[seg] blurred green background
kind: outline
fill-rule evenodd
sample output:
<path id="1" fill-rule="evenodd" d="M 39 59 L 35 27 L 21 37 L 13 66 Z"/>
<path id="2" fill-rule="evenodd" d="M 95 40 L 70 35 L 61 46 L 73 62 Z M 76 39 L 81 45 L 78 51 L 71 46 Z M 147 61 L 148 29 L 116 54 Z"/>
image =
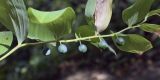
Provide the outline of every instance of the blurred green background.
<path id="1" fill-rule="evenodd" d="M 78 48 L 74 48 L 76 44 L 71 44 L 70 49 L 71 49 L 68 54 L 63 55 L 61 54 L 57 54 L 56 50 L 51 53 L 51 55 L 47 56 L 43 55 L 44 50 L 46 47 L 46 45 L 31 46 L 23 48 L 17 51 L 12 55 L 5 60 L 1 62 L 0 63 L 0 80 L 160 80 L 160 38 L 159 38 L 155 35 L 154 34 L 146 33 L 137 29 L 135 30 L 131 30 L 125 33 L 137 33 L 143 35 L 153 43 L 154 47 L 153 49 L 147 52 L 143 55 L 139 55 L 127 53 L 120 51 L 114 46 L 112 41 L 110 39 L 106 39 L 111 46 L 117 51 L 118 55 L 117 57 L 112 53 L 108 50 L 102 50 L 98 49 L 90 44 L 86 42 L 87 46 L 88 46 L 89 50 L 87 53 L 83 54 L 79 53 L 77 49 Z M 33 7 L 33 8 L 45 11 L 50 11 L 62 9 L 66 7 L 70 6 L 75 10 L 77 17 L 74 23 L 73 24 L 73 29 L 75 29 L 80 26 L 86 24 L 85 16 L 84 15 L 85 5 L 87 1 L 88 0 L 26 0 L 26 3 L 28 7 Z M 133 0 L 114 0 L 113 11 L 113 16 L 111 22 L 111 23 L 108 29 L 110 29 L 113 31 L 118 31 L 128 26 L 124 24 L 121 17 L 122 11 L 129 6 L 135 1 Z M 148 22 L 160 24 L 160 17 L 154 16 L 148 20 Z M 152 7 L 152 9 L 155 9 L 160 8 L 160 2 L 156 2 Z M 3 31 L 7 29 L 4 26 L 0 24 L 0 30 Z M 12 46 L 14 47 L 16 43 L 16 38 Z M 28 42 L 32 42 L 32 40 L 25 40 Z M 105 31 L 104 34 L 106 33 Z"/>

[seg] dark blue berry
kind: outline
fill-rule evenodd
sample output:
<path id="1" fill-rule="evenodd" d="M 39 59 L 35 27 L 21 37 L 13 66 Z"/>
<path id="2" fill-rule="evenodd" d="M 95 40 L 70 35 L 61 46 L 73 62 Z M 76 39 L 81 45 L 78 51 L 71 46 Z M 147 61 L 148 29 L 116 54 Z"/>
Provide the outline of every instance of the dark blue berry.
<path id="1" fill-rule="evenodd" d="M 126 43 L 125 42 L 124 38 L 120 37 L 119 37 L 115 40 L 117 45 L 122 46 Z"/>
<path id="2" fill-rule="evenodd" d="M 99 47 L 103 49 L 104 49 L 108 48 L 108 44 L 105 40 L 101 40 L 99 43 Z"/>
<path id="3" fill-rule="evenodd" d="M 84 44 L 80 44 L 78 48 L 79 51 L 83 53 L 86 53 L 87 51 L 87 46 Z"/>
<path id="4" fill-rule="evenodd" d="M 68 52 L 67 46 L 63 44 L 61 44 L 58 46 L 58 50 L 60 53 L 64 53 L 63 54 Z"/>
<path id="5" fill-rule="evenodd" d="M 48 49 L 46 53 L 44 54 L 47 56 L 49 56 L 51 53 L 51 49 Z"/>
<path id="6" fill-rule="evenodd" d="M 51 53 L 51 49 L 47 47 L 44 47 L 42 53 L 46 56 L 50 55 Z"/>

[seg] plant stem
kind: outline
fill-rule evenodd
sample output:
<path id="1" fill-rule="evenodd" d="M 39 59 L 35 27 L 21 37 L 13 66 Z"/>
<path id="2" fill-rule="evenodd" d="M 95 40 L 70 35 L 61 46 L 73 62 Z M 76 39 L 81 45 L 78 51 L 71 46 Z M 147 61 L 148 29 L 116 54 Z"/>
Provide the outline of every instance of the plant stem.
<path id="1" fill-rule="evenodd" d="M 58 42 L 64 43 L 75 42 L 80 41 L 87 40 L 95 38 L 100 38 L 107 37 L 111 37 L 117 34 L 119 34 L 130 29 L 139 27 L 139 24 L 138 26 L 128 27 L 118 32 L 106 35 L 97 35 L 91 36 L 80 38 L 67 40 L 61 40 Z"/>
<path id="2" fill-rule="evenodd" d="M 58 40 L 53 40 L 51 41 L 40 42 L 30 43 L 23 43 L 23 46 L 27 46 L 38 45 L 42 44 L 53 43 L 58 42 Z"/>
<path id="3" fill-rule="evenodd" d="M 3 56 L 0 58 L 0 61 L 4 60 L 6 58 L 13 53 L 21 47 L 18 45 L 16 46 Z"/>
<path id="4" fill-rule="evenodd" d="M 126 31 L 130 29 L 133 29 L 139 27 L 139 25 L 131 27 L 128 27 L 118 32 L 106 35 L 97 35 L 85 37 L 73 39 L 63 40 L 58 40 L 48 41 L 42 42 L 28 43 L 24 43 L 23 45 L 25 46 L 36 45 L 49 43 L 53 43 L 58 42 L 65 43 L 76 42 L 85 40 L 89 40 L 95 38 L 100 38 L 107 37 L 111 37 L 117 34 L 119 34 Z"/>
<path id="5" fill-rule="evenodd" d="M 13 53 L 20 48 L 27 46 L 36 45 L 44 44 L 48 43 L 52 43 L 59 42 L 64 43 L 75 42 L 79 41 L 88 40 L 95 38 L 100 38 L 107 37 L 111 37 L 115 35 L 119 34 L 130 29 L 136 28 L 140 26 L 138 25 L 139 26 L 128 27 L 118 32 L 106 35 L 97 35 L 91 36 L 80 38 L 75 39 L 63 40 L 58 40 L 60 41 L 56 40 L 52 41 L 40 42 L 30 43 L 26 43 L 20 44 L 16 46 L 3 56 L 1 58 L 0 56 L 0 61 L 4 60 L 6 58 L 12 54 Z"/>

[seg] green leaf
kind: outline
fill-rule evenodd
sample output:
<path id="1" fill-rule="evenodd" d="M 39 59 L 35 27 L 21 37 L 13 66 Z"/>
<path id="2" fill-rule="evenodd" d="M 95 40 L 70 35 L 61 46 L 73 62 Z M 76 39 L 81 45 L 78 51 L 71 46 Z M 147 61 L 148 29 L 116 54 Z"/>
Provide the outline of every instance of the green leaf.
<path id="1" fill-rule="evenodd" d="M 14 31 L 14 29 L 12 25 L 12 22 L 10 18 L 8 13 L 12 12 L 10 10 L 9 4 L 6 2 L 10 0 L 1 0 L 0 3 L 1 7 L 0 8 L 1 15 L 0 16 L 0 21 L 4 26 L 13 31 Z"/>
<path id="2" fill-rule="evenodd" d="M 79 27 L 78 28 L 76 31 L 76 35 L 77 33 L 79 37 L 79 35 L 82 37 L 94 36 L 95 35 L 95 31 L 94 27 L 88 25 L 84 25 Z"/>
<path id="3" fill-rule="evenodd" d="M 158 10 L 153 10 L 149 12 L 146 16 L 144 21 L 147 21 L 148 18 L 152 16 L 156 16 L 154 15 L 160 16 L 160 9 L 156 9 Z"/>
<path id="4" fill-rule="evenodd" d="M 3 31 L 5 32 L 0 32 L 0 55 L 2 55 L 8 50 L 11 45 L 13 40 L 13 36 L 12 32 L 8 31 Z"/>
<path id="5" fill-rule="evenodd" d="M 160 9 L 156 9 L 158 10 L 153 10 L 148 13 L 147 15 L 148 17 L 156 15 L 160 16 Z"/>
<path id="6" fill-rule="evenodd" d="M 87 5 L 86 3 L 85 14 L 87 17 L 93 17 L 95 12 L 96 6 L 96 0 L 88 0 Z"/>
<path id="7" fill-rule="evenodd" d="M 95 34 L 95 28 L 92 26 L 86 25 L 85 25 L 78 27 L 78 29 L 76 31 L 76 35 L 77 33 L 78 37 L 83 37 L 94 36 Z M 98 39 L 91 39 L 92 42 L 96 42 L 100 40 Z"/>
<path id="8" fill-rule="evenodd" d="M 108 44 L 108 48 L 110 52 L 115 53 L 113 54 L 117 56 L 117 54 L 115 50 L 109 45 Z"/>
<path id="9" fill-rule="evenodd" d="M 136 23 L 138 19 L 138 13 L 135 13 L 129 20 L 128 18 L 128 22 L 129 26 L 131 26 L 135 24 L 136 24 Z"/>
<path id="10" fill-rule="evenodd" d="M 14 32 L 17 38 L 19 44 L 20 44 L 26 39 L 27 35 L 27 29 L 29 24 L 27 12 L 26 7 L 23 1 L 24 0 L 1 0 L 0 3 L 1 7 L 0 8 L 1 15 L 0 16 L 0 22 L 4 25 L 9 29 Z"/>
<path id="11" fill-rule="evenodd" d="M 160 32 L 160 25 L 154 24 L 144 23 L 142 24 L 141 24 L 139 28 L 147 32 L 155 33 L 156 32 Z"/>
<path id="12" fill-rule="evenodd" d="M 116 44 L 116 38 L 118 37 L 114 36 L 113 39 L 113 40 L 115 44 L 118 48 L 119 49 L 123 51 L 129 52 L 132 53 L 142 54 L 152 48 L 152 46 L 151 42 L 146 39 L 143 37 L 139 35 L 133 34 L 131 34 L 123 35 L 122 34 L 117 36 L 124 38 L 125 42 L 125 44 L 120 46 Z"/>
<path id="13" fill-rule="evenodd" d="M 130 26 L 131 26 L 144 20 L 145 17 L 149 11 L 152 4 L 153 4 L 154 0 L 147 0 L 149 1 L 143 0 L 136 0 L 136 2 L 128 8 L 123 11 L 122 16 L 124 22 Z M 132 19 L 137 19 L 135 21 Z M 134 22 L 131 22 L 132 21 Z"/>
<path id="14" fill-rule="evenodd" d="M 72 23 L 75 18 L 75 13 L 73 9 L 69 7 L 61 10 L 49 12 L 45 11 L 41 11 L 31 8 L 28 9 L 28 12 L 30 20 L 29 34 L 28 37 L 32 39 L 35 39 L 43 41 L 48 41 L 57 39 L 65 35 L 65 34 L 69 34 L 71 31 L 71 29 Z"/>
<path id="15" fill-rule="evenodd" d="M 86 5 L 85 12 L 86 19 L 88 23 L 90 26 L 94 26 L 94 22 L 95 22 L 94 16 L 96 8 L 96 0 L 88 0 Z"/>

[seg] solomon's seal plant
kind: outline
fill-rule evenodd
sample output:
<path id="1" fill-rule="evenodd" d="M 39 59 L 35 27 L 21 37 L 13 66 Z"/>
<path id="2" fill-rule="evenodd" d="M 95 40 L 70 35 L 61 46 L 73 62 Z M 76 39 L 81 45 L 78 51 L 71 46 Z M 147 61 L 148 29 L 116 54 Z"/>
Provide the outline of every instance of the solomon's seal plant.
<path id="1" fill-rule="evenodd" d="M 68 47 L 64 44 L 80 42 L 81 41 L 87 41 L 97 47 L 104 48 L 108 48 L 108 50 L 112 52 L 116 55 L 116 51 L 106 42 L 108 41 L 104 41 L 104 38 L 111 38 L 113 41 L 116 47 L 121 50 L 126 52 L 133 53 L 142 54 L 152 48 L 152 46 L 151 42 L 142 36 L 141 36 L 137 34 L 124 34 L 125 31 L 138 28 L 141 30 L 152 33 L 159 33 L 160 29 L 160 25 L 157 24 L 147 23 L 148 18 L 154 16 L 160 16 L 160 9 L 153 10 L 149 10 L 154 2 L 158 2 L 155 0 L 135 0 L 134 4 L 129 7 L 122 12 L 122 17 L 124 22 L 127 26 L 123 29 L 117 32 L 113 32 L 108 34 L 100 34 L 107 29 L 109 32 L 108 26 L 110 22 L 112 16 L 112 7 L 113 1 L 111 0 L 88 0 L 87 4 L 86 5 L 85 12 L 86 20 L 88 24 L 80 26 L 74 32 L 73 29 L 72 24 L 76 17 L 74 10 L 70 7 L 55 11 L 41 11 L 30 7 L 26 7 L 26 6 L 23 0 L 0 0 L 0 23 L 1 23 L 10 31 L 1 31 L 0 34 L 0 61 L 3 60 L 13 53 L 17 50 L 26 46 L 34 46 L 42 44 L 45 44 L 51 46 L 48 48 L 59 47 L 57 48 L 60 53 L 67 53 L 68 51 Z M 78 48 L 79 51 L 83 53 L 87 52 L 87 46 L 83 44 L 80 44 Z M 17 46 L 14 46 L 14 48 L 10 49 L 13 39 L 13 35 L 15 35 L 17 40 Z M 71 38 L 66 38 L 66 35 L 70 35 L 71 34 L 77 34 L 81 36 L 75 36 Z M 24 41 L 28 38 L 29 39 L 36 40 L 36 42 L 32 43 Z M 48 55 L 52 52 L 49 48 L 45 55 Z M 60 45 L 56 44 L 58 43 L 62 43 Z M 98 33 L 99 35 L 96 34 Z"/>

